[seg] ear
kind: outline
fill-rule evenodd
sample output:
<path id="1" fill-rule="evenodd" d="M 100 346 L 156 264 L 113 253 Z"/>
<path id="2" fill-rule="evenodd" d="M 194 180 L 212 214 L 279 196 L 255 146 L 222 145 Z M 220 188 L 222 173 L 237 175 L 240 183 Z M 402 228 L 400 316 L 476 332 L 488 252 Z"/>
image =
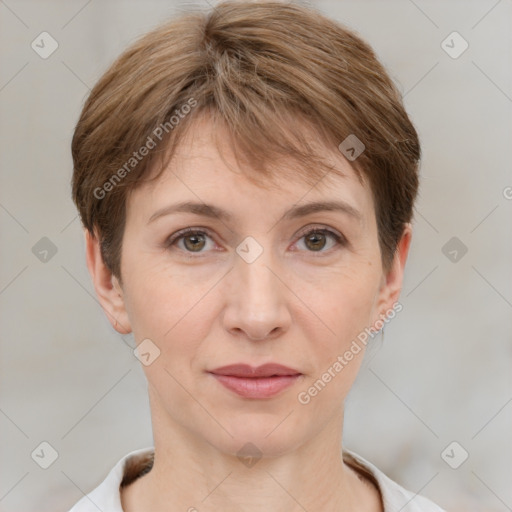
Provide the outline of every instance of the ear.
<path id="1" fill-rule="evenodd" d="M 374 324 L 377 320 L 386 317 L 386 312 L 392 309 L 394 304 L 398 301 L 401 292 L 403 281 L 404 271 L 412 237 L 412 227 L 410 223 L 406 223 L 401 238 L 396 249 L 391 267 L 387 274 L 383 276 L 378 294 L 377 304 L 375 309 L 379 316 L 374 319 Z"/>
<path id="2" fill-rule="evenodd" d="M 91 275 L 94 286 L 100 303 L 104 311 L 115 330 L 121 334 L 127 334 L 131 332 L 131 328 L 125 305 L 122 288 L 117 279 L 110 271 L 105 264 L 101 255 L 100 246 L 98 238 L 85 229 L 86 259 L 88 269 Z"/>

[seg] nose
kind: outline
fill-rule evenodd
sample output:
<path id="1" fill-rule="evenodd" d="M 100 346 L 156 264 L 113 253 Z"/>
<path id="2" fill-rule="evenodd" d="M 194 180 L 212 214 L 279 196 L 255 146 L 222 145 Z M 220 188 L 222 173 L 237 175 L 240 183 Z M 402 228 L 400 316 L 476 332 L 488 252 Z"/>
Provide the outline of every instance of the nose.
<path id="1" fill-rule="evenodd" d="M 223 319 L 225 329 L 235 336 L 244 337 L 252 341 L 276 338 L 286 332 L 291 324 L 291 315 L 289 309 L 289 298 L 293 295 L 287 286 L 284 274 L 272 261 L 269 251 L 265 250 L 253 263 L 248 263 L 242 258 L 237 256 L 232 271 L 227 275 L 226 292 L 227 299 Z"/>

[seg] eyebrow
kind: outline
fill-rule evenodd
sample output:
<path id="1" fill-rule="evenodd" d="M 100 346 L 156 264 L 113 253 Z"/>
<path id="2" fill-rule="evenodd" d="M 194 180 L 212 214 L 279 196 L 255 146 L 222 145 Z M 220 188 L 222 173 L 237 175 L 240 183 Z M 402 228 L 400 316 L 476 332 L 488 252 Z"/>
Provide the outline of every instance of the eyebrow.
<path id="1" fill-rule="evenodd" d="M 161 217 L 177 213 L 190 213 L 205 217 L 216 218 L 222 221 L 228 222 L 233 221 L 234 216 L 229 212 L 214 205 L 197 202 L 187 201 L 167 206 L 153 213 L 148 222 L 148 224 Z M 291 220 L 309 215 L 314 213 L 326 211 L 331 211 L 343 213 L 362 223 L 363 218 L 362 214 L 355 208 L 351 205 L 343 201 L 337 200 L 330 201 L 317 201 L 294 207 L 284 213 L 280 220 Z"/>

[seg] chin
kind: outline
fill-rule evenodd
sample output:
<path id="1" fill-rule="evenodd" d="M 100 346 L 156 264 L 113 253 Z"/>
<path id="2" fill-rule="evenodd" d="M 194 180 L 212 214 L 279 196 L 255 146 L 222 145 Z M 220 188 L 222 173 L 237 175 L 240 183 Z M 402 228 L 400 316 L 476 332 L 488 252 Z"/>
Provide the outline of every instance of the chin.
<path id="1" fill-rule="evenodd" d="M 232 436 L 228 434 L 222 429 L 217 429 L 217 434 L 213 439 L 209 431 L 206 440 L 213 446 L 224 453 L 243 458 L 244 455 L 255 456 L 278 457 L 294 450 L 304 441 L 305 433 L 290 419 L 293 414 L 286 418 L 292 408 L 284 414 L 252 413 L 243 414 L 239 412 L 236 416 L 231 417 L 229 421 L 223 421 L 219 419 Z"/>

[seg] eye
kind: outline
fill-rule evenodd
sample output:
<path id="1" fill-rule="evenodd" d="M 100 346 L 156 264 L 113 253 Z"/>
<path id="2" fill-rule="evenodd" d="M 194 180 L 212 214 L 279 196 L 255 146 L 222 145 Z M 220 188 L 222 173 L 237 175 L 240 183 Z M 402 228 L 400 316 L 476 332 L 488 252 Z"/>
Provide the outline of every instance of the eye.
<path id="1" fill-rule="evenodd" d="M 308 250 L 308 252 L 327 252 L 337 245 L 342 246 L 346 245 L 346 241 L 344 237 L 336 232 L 325 228 L 314 228 L 301 235 L 300 240 L 304 240 L 304 244 Z M 324 251 L 323 250 L 328 244 L 328 239 L 330 238 L 334 241 L 331 246 Z"/>
<path id="2" fill-rule="evenodd" d="M 166 243 L 166 247 L 169 248 L 174 245 L 178 245 L 178 248 L 185 252 L 192 253 L 197 253 L 206 252 L 202 250 L 207 246 L 207 240 L 211 238 L 207 230 L 191 228 L 186 228 L 186 229 L 179 231 L 171 236 Z M 180 247 L 180 242 L 184 243 Z"/>
<path id="3" fill-rule="evenodd" d="M 204 228 L 193 228 L 189 227 L 175 233 L 168 238 L 165 245 L 168 249 L 176 245 L 182 252 L 190 254 L 193 253 L 199 254 L 213 248 L 214 244 L 210 232 Z M 343 236 L 336 232 L 326 228 L 314 228 L 308 230 L 300 236 L 299 241 L 304 240 L 304 244 L 308 252 L 316 252 L 325 253 L 337 245 L 342 246 L 346 245 L 347 241 Z M 212 241 L 209 247 L 208 246 L 208 240 Z M 329 237 L 331 240 L 331 245 L 329 248 Z"/>

